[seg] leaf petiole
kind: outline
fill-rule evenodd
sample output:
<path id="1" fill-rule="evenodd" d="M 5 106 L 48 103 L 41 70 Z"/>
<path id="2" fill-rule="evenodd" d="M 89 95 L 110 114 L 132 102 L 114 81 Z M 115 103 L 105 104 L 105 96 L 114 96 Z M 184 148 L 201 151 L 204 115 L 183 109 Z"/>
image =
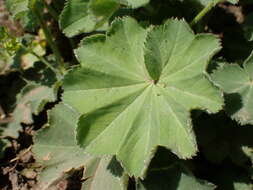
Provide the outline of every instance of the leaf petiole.
<path id="1" fill-rule="evenodd" d="M 59 20 L 58 15 L 59 15 L 55 9 L 51 6 L 44 0 L 42 0 L 45 6 L 49 13 L 53 18 L 54 20 L 58 22 L 58 18 Z"/>
<path id="2" fill-rule="evenodd" d="M 220 2 L 224 0 L 212 0 L 205 8 L 200 11 L 198 15 L 194 18 L 190 24 L 191 27 L 200 21 L 208 12 Z"/>
<path id="3" fill-rule="evenodd" d="M 59 70 L 62 74 L 65 73 L 66 70 L 59 50 L 57 46 L 54 42 L 52 38 L 52 34 L 51 32 L 46 25 L 44 21 L 40 12 L 38 11 L 36 6 L 34 2 L 31 7 L 31 8 L 33 11 L 38 20 L 41 27 L 45 35 L 45 37 L 54 54 L 56 58 L 56 60 L 59 66 Z"/>
<path id="4" fill-rule="evenodd" d="M 38 54 L 31 50 L 30 53 L 36 57 L 42 62 L 49 68 L 57 75 L 59 75 L 59 74 L 58 70 L 53 67 L 44 57 L 38 55 Z"/>

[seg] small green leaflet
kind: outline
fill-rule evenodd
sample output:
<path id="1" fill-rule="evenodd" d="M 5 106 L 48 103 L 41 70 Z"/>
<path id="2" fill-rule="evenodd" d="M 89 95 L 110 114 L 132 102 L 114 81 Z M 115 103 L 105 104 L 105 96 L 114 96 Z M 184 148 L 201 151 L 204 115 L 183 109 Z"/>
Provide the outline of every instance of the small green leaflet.
<path id="1" fill-rule="evenodd" d="M 211 190 L 216 189 L 214 185 L 205 181 L 196 179 L 194 176 L 185 171 L 185 169 L 179 164 L 174 164 L 174 166 L 172 165 L 169 169 L 165 170 L 155 171 L 150 171 L 149 174 L 145 180 L 138 183 L 137 184 L 136 190 Z"/>
<path id="2" fill-rule="evenodd" d="M 253 100 L 252 102 L 253 94 L 253 56 L 253 52 L 243 64 L 243 67 L 241 67 L 237 64 L 226 64 L 217 69 L 211 76 L 212 80 L 223 90 L 225 94 L 226 106 L 225 108 L 228 114 L 234 119 L 238 121 L 241 125 L 248 124 L 253 124 Z"/>
<path id="3" fill-rule="evenodd" d="M 115 21 L 106 36 L 102 35 L 96 35 L 83 40 L 80 48 L 75 51 L 81 67 L 73 70 L 66 75 L 63 86 L 64 88 L 63 101 L 82 114 L 78 122 L 77 135 L 78 144 L 92 154 L 99 155 L 109 154 L 115 155 L 129 174 L 139 177 L 143 177 L 151 159 L 158 145 L 166 147 L 181 158 L 190 158 L 196 154 L 197 148 L 195 137 L 191 124 L 190 110 L 198 108 L 214 113 L 222 108 L 223 100 L 220 92 L 209 82 L 204 73 L 209 60 L 220 48 L 219 41 L 215 36 L 207 34 L 195 35 L 184 20 L 169 20 L 161 26 L 144 29 L 134 19 L 126 17 Z"/>
<path id="4" fill-rule="evenodd" d="M 64 104 L 60 103 L 48 113 L 49 119 L 47 126 L 39 132 L 35 139 L 33 150 L 37 162 L 41 164 L 44 168 L 39 177 L 40 185 L 40 189 L 47 189 L 56 185 L 59 180 L 63 178 L 65 173 L 73 169 L 84 167 L 84 174 L 83 178 L 86 179 L 82 186 L 82 190 L 126 190 L 127 188 L 128 177 L 124 173 L 118 162 L 111 157 L 95 158 L 85 153 L 81 148 L 76 145 L 74 133 L 74 128 L 78 118 L 79 114 Z"/>
<path id="5" fill-rule="evenodd" d="M 65 35 L 69 37 L 72 37 L 78 34 L 86 32 L 91 32 L 98 29 L 107 23 L 109 19 L 119 8 L 121 3 L 122 4 L 135 8 L 148 4 L 149 0 L 67 0 L 64 8 L 61 14 L 59 22 L 60 23 L 60 27 Z"/>

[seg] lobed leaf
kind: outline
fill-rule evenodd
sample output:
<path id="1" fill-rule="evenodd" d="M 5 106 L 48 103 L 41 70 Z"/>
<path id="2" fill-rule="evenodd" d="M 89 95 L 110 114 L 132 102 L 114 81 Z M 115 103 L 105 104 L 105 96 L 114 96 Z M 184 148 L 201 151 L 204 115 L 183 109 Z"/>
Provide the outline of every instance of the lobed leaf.
<path id="1" fill-rule="evenodd" d="M 110 157 L 97 158 L 89 155 L 76 145 L 74 134 L 74 128 L 78 118 L 79 114 L 64 104 L 60 103 L 48 113 L 49 119 L 48 126 L 41 130 L 36 136 L 33 150 L 37 162 L 42 164 L 43 168 L 44 168 L 39 177 L 40 183 L 40 188 L 45 189 L 56 185 L 59 180 L 63 177 L 65 173 L 73 169 L 84 167 L 84 179 L 86 179 L 82 187 L 82 190 L 125 190 L 127 186 L 127 178 L 122 169 L 116 161 L 116 160 Z"/>
<path id="2" fill-rule="evenodd" d="M 253 80 L 252 76 L 253 72 L 253 52 L 243 64 L 243 67 L 241 67 L 237 64 L 227 64 L 222 67 L 218 68 L 211 76 L 212 80 L 223 90 L 226 95 L 226 106 L 225 108 L 227 112 L 232 118 L 236 120 L 241 124 L 253 124 L 253 113 L 252 111 L 253 103 L 251 100 L 253 97 L 253 85 L 252 80 Z"/>
<path id="3" fill-rule="evenodd" d="M 23 28 L 27 30 L 27 31 L 34 32 L 36 28 L 39 24 L 37 19 L 33 12 L 29 6 L 31 0 L 6 0 L 5 3 L 7 9 L 11 14 L 14 19 L 14 20 L 18 20 L 19 22 L 23 27 Z M 44 6 L 42 2 L 38 1 L 36 1 L 36 5 L 42 12 L 44 7 Z"/>
<path id="4" fill-rule="evenodd" d="M 64 34 L 69 37 L 72 37 L 78 34 L 85 32 L 90 32 L 98 28 L 104 24 L 119 6 L 117 2 L 114 0 L 68 0 L 61 14 L 59 22 L 60 23 L 60 27 L 63 31 Z"/>
<path id="5" fill-rule="evenodd" d="M 25 12 L 29 10 L 28 7 L 29 0 L 6 0 L 5 3 L 5 4 L 7 8 L 11 13 L 14 17 L 15 16 L 20 13 L 23 12 Z"/>
<path id="6" fill-rule="evenodd" d="M 124 4 L 133 8 L 137 8 L 146 4 L 150 1 L 148 0 L 67 0 L 64 8 L 61 14 L 59 22 L 60 23 L 60 27 L 63 31 L 66 36 L 71 37 L 83 33 L 91 32 L 98 29 L 107 23 L 110 17 L 120 8 L 120 4 Z"/>
<path id="7" fill-rule="evenodd" d="M 55 86 L 51 87 L 33 83 L 26 85 L 17 96 L 17 100 L 15 110 L 14 108 L 13 116 L 14 120 L 10 123 L 4 132 L 4 135 L 7 136 L 18 137 L 18 132 L 21 128 L 21 123 L 30 124 L 34 123 L 33 122 L 33 114 L 37 115 L 42 111 L 44 107 L 47 103 L 56 101 L 57 97 L 57 92 L 58 88 L 57 83 Z"/>
<path id="8" fill-rule="evenodd" d="M 98 35 L 84 39 L 76 52 L 77 57 L 82 67 L 71 71 L 64 79 L 64 88 L 63 101 L 76 110 L 81 113 L 77 129 L 77 138 L 78 144 L 91 154 L 98 155 L 108 154 L 115 155 L 129 174 L 138 177 L 143 177 L 157 146 L 163 146 L 169 149 L 181 158 L 190 158 L 196 154 L 197 148 L 195 137 L 191 124 L 190 111 L 197 108 L 206 110 L 214 114 L 221 109 L 223 102 L 220 92 L 209 82 L 204 73 L 209 60 L 220 48 L 218 39 L 214 36 L 208 34 L 194 35 L 189 26 L 182 20 L 170 20 L 161 26 L 144 29 L 134 20 L 129 17 L 115 21 L 106 36 Z"/>

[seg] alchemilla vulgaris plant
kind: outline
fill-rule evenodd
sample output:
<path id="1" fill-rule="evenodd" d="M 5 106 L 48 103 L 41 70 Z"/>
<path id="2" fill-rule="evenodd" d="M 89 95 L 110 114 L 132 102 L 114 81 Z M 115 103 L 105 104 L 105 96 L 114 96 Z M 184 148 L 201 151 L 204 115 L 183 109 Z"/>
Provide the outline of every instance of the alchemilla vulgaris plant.
<path id="1" fill-rule="evenodd" d="M 253 134 L 253 41 L 253 1 L 249 0 L 166 0 L 69 0 L 63 1 L 29 0 L 6 0 L 1 4 L 0 23 L 0 81 L 2 88 L 0 104 L 1 130 L 1 158 L 2 162 L 0 175 L 10 180 L 0 185 L 8 189 L 33 189 L 136 190 L 252 190 Z"/>

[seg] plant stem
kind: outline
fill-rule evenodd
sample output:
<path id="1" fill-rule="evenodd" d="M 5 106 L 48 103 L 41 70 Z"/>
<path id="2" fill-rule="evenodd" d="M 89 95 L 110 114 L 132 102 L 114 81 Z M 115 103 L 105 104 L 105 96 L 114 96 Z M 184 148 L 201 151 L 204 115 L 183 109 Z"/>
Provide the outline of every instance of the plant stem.
<path id="1" fill-rule="evenodd" d="M 59 74 L 58 70 L 53 67 L 44 57 L 38 55 L 38 54 L 31 50 L 30 52 L 29 50 L 30 53 L 36 57 L 42 62 L 55 73 L 58 75 Z"/>
<path id="2" fill-rule="evenodd" d="M 45 58 L 39 55 L 31 49 L 26 47 L 22 44 L 21 43 L 22 48 L 26 49 L 24 50 L 30 53 L 36 57 L 37 58 L 49 68 L 58 76 L 60 74 L 58 70 L 53 67 Z"/>
<path id="3" fill-rule="evenodd" d="M 42 0 L 45 6 L 49 13 L 53 18 L 57 23 L 58 21 L 58 15 L 59 15 L 54 8 L 53 8 L 44 0 Z"/>
<path id="4" fill-rule="evenodd" d="M 58 15 L 60 14 L 57 12 L 57 11 L 44 0 L 43 1 L 43 2 L 49 13 L 58 24 L 59 20 L 58 22 L 59 17 Z M 68 39 L 73 50 L 74 48 L 75 50 L 75 45 L 73 44 L 75 44 L 71 38 Z"/>
<path id="5" fill-rule="evenodd" d="M 220 2 L 224 0 L 212 0 L 205 8 L 200 11 L 202 12 L 198 12 L 200 13 L 194 18 L 190 24 L 190 26 L 192 26 L 199 22 L 208 12 Z"/>
<path id="6" fill-rule="evenodd" d="M 59 50 L 57 46 L 54 42 L 52 38 L 52 36 L 51 32 L 46 25 L 42 17 L 42 16 L 38 10 L 37 9 L 35 4 L 32 8 L 34 13 L 36 16 L 43 31 L 45 35 L 45 37 L 54 54 L 56 58 L 56 60 L 59 66 L 59 69 L 61 73 L 65 73 L 65 69 L 63 61 Z"/>

